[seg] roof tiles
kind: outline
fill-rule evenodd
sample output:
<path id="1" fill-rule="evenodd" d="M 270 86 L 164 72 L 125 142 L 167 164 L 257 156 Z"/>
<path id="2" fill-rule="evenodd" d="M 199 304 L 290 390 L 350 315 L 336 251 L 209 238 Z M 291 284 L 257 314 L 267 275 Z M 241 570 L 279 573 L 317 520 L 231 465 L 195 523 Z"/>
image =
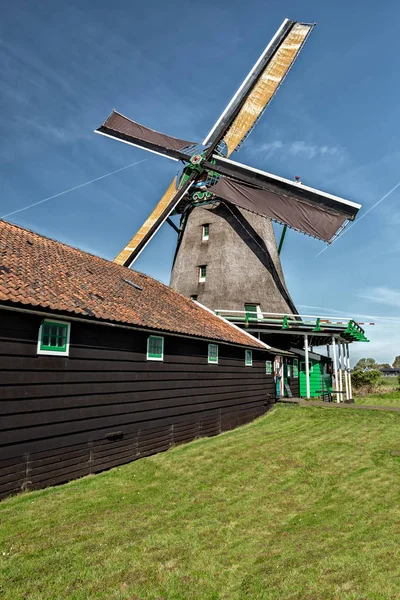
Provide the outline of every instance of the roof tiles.
<path id="1" fill-rule="evenodd" d="M 265 349 L 259 342 L 170 288 L 148 276 L 48 238 L 5 221 L 0 221 L 0 302 L 10 302 L 106 321 L 198 337 Z M 132 281 L 140 290 L 125 281 Z"/>

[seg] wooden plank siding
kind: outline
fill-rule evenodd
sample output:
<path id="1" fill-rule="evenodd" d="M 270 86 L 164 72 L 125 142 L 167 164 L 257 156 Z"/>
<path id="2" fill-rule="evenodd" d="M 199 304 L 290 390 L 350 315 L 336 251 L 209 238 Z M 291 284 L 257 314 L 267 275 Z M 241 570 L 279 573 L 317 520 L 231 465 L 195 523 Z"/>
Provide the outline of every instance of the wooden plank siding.
<path id="1" fill-rule="evenodd" d="M 275 400 L 273 377 L 265 374 L 265 360 L 274 358 L 264 351 L 253 350 L 253 367 L 245 367 L 245 348 L 219 343 L 219 364 L 207 364 L 208 342 L 164 334 L 164 361 L 146 361 L 146 353 L 148 333 L 144 332 L 82 323 L 71 322 L 70 357 L 37 355 L 37 338 L 42 317 L 0 310 L 0 498 L 22 490 L 46 487 L 123 464 L 199 437 L 211 436 L 245 423 L 265 413 Z"/>

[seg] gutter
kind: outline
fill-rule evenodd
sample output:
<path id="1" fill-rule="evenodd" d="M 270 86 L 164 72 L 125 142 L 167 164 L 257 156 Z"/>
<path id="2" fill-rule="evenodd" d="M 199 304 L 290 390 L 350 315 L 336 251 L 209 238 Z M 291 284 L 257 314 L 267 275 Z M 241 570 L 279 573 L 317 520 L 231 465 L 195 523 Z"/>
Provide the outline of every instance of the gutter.
<path id="1" fill-rule="evenodd" d="M 144 327 L 129 325 L 125 325 L 118 323 L 113 323 L 106 321 L 102 321 L 94 320 L 72 316 L 67 312 L 61 312 L 57 313 L 17 307 L 7 305 L 0 303 L 0 310 L 2 309 L 14 312 L 20 312 L 33 315 L 40 316 L 44 318 L 49 318 L 58 319 L 63 318 L 69 321 L 76 322 L 80 322 L 92 325 L 105 326 L 122 329 L 145 332 L 152 334 L 160 335 L 160 332 L 167 335 L 206 342 L 216 343 L 220 343 L 235 347 L 247 347 L 243 344 L 235 343 L 215 338 L 206 338 L 198 336 L 193 336 L 182 333 L 172 332 L 161 329 L 148 329 Z M 246 332 L 244 332 L 238 328 L 243 333 L 245 333 L 252 339 L 264 345 L 263 343 Z M 203 305 L 199 304 L 200 307 L 207 310 Z M 222 318 L 224 322 L 228 321 Z M 268 350 L 269 346 L 265 345 Z"/>

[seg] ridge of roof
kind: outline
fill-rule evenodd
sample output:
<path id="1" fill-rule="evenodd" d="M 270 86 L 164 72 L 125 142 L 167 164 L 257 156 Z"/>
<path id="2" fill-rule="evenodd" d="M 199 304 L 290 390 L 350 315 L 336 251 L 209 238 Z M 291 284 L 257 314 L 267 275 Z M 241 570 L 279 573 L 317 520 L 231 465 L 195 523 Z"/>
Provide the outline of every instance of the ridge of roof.
<path id="1" fill-rule="evenodd" d="M 233 328 L 229 322 L 215 315 L 159 281 L 145 274 L 119 265 L 106 259 L 58 241 L 7 221 L 0 220 L 0 248 L 2 255 L 0 262 L 0 301 L 45 308 L 67 314 L 83 315 L 98 320 L 125 324 L 223 342 L 265 350 L 265 345 L 241 330 Z M 132 280 L 133 286 L 126 280 Z"/>

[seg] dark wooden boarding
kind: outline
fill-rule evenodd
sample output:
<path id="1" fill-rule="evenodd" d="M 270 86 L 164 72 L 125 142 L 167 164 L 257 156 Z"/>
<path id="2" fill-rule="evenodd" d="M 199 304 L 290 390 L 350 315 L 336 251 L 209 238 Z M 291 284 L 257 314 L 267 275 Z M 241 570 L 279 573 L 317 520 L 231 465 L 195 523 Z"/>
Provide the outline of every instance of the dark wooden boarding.
<path id="1" fill-rule="evenodd" d="M 245 367 L 245 348 L 219 343 L 219 365 L 207 363 L 208 342 L 164 334 L 164 362 L 146 361 L 147 332 L 81 323 L 71 322 L 70 357 L 37 355 L 37 338 L 42 317 L 0 310 L 0 498 L 27 489 L 41 488 L 107 469 L 152 454 L 166 450 L 174 445 L 201 437 L 215 435 L 247 422 L 265 413 L 275 400 L 273 376 L 265 374 L 265 361 L 275 357 L 261 350 L 253 350 L 253 367 Z"/>

